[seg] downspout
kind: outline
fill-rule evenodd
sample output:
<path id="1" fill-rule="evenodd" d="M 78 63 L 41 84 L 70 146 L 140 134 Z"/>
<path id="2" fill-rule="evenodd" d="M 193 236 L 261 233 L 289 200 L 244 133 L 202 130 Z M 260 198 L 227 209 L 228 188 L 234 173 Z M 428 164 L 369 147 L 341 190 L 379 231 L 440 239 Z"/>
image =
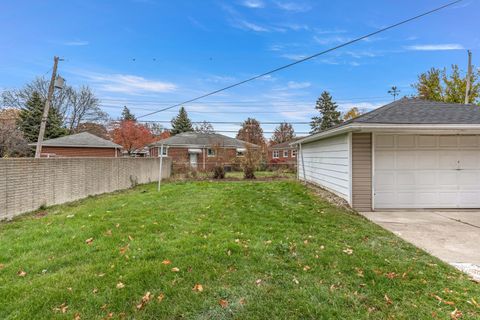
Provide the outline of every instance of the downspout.
<path id="1" fill-rule="evenodd" d="M 162 143 L 159 155 L 160 159 L 159 166 L 159 172 L 158 185 L 158 189 L 157 191 L 159 192 L 161 188 L 161 184 L 163 167 L 163 150 L 164 146 Z"/>
<path id="2" fill-rule="evenodd" d="M 302 145 L 303 144 L 299 143 L 301 159 L 302 161 L 302 165 L 303 179 L 305 184 L 307 183 L 305 171 L 305 166 L 304 162 L 303 151 Z"/>
<path id="3" fill-rule="evenodd" d="M 206 154 L 207 150 L 205 145 L 204 144 L 203 157 L 203 168 L 204 172 L 206 168 L 206 162 L 205 164 L 206 160 Z"/>

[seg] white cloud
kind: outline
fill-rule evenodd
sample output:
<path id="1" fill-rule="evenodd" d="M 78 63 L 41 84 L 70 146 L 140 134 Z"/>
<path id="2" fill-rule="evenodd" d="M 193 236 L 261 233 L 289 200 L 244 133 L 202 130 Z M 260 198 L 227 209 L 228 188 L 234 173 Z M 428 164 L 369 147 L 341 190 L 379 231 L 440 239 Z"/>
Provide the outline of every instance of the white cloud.
<path id="1" fill-rule="evenodd" d="M 95 84 L 101 90 L 107 92 L 112 92 L 130 94 L 153 93 L 161 93 L 170 92 L 175 91 L 177 87 L 174 83 L 146 79 L 140 76 L 120 74 L 110 74 L 88 73 L 84 76 Z"/>
<path id="2" fill-rule="evenodd" d="M 89 44 L 89 42 L 88 41 L 80 40 L 76 40 L 72 41 L 68 41 L 62 43 L 65 45 L 68 46 L 85 46 Z"/>
<path id="3" fill-rule="evenodd" d="M 286 11 L 297 12 L 305 12 L 310 10 L 311 6 L 305 3 L 294 2 L 286 1 L 276 1 L 275 4 L 281 9 Z"/>
<path id="4" fill-rule="evenodd" d="M 405 48 L 409 50 L 420 51 L 435 51 L 456 50 L 463 50 L 464 48 L 462 45 L 458 44 L 454 44 L 450 43 L 452 44 L 434 44 L 416 45 L 406 46 Z"/>
<path id="5" fill-rule="evenodd" d="M 293 60 L 295 61 L 303 59 L 307 57 L 307 55 L 303 54 L 282 54 L 281 57 L 291 60 Z"/>
<path id="6" fill-rule="evenodd" d="M 242 3 L 242 5 L 247 7 L 250 8 L 255 8 L 253 9 L 261 8 L 265 7 L 265 5 L 263 1 L 259 0 L 244 0 Z"/>
<path id="7" fill-rule="evenodd" d="M 324 45 L 336 44 L 346 42 L 352 40 L 349 38 L 336 35 L 334 36 L 314 36 L 314 40 L 319 44 Z"/>
<path id="8" fill-rule="evenodd" d="M 300 82 L 290 81 L 287 83 L 287 87 L 290 89 L 302 89 L 307 88 L 311 86 L 311 83 L 309 82 Z"/>
<path id="9" fill-rule="evenodd" d="M 257 32 L 268 32 L 271 31 L 267 28 L 254 23 L 249 22 L 245 20 L 237 19 L 235 25 L 237 27 L 241 29 L 254 31 Z"/>

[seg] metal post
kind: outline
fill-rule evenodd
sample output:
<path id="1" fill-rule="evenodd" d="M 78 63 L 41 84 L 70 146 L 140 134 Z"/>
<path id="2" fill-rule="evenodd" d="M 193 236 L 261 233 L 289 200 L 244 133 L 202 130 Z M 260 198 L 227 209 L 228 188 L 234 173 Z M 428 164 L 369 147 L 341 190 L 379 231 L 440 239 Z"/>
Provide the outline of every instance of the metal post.
<path id="1" fill-rule="evenodd" d="M 303 144 L 299 143 L 300 150 L 300 154 L 302 162 L 303 179 L 303 180 L 305 184 L 307 183 L 305 171 L 305 167 L 303 153 L 302 145 Z"/>
<path id="2" fill-rule="evenodd" d="M 471 81 L 472 68 L 471 61 L 471 51 L 469 50 L 467 51 L 468 55 L 468 63 L 466 81 L 466 85 L 465 100 L 465 104 L 469 104 L 469 100 Z"/>
<path id="3" fill-rule="evenodd" d="M 161 184 L 163 168 L 163 154 L 164 146 L 162 143 L 161 146 L 159 154 L 160 159 L 159 170 L 158 188 L 157 192 L 158 191 L 159 192 L 161 188 Z"/>
<path id="4" fill-rule="evenodd" d="M 46 127 L 46 123 L 48 118 L 49 110 L 54 91 L 55 82 L 59 57 L 54 56 L 54 64 L 53 68 L 49 87 L 48 94 L 45 104 L 41 121 L 39 133 L 36 148 L 35 154 L 35 158 L 40 158 L 42 148 L 42 144 L 44 137 Z"/>

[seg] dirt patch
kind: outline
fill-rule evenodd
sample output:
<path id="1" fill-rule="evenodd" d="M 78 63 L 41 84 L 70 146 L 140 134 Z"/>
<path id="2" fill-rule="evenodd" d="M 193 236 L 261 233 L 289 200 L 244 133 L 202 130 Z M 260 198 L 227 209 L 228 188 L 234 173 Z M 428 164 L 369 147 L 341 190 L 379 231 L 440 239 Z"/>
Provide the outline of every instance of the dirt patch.
<path id="1" fill-rule="evenodd" d="M 339 207 L 353 213 L 356 213 L 356 211 L 352 209 L 346 200 L 336 195 L 331 192 L 316 185 L 315 185 L 308 183 L 305 185 L 311 190 L 318 196 L 324 199 L 331 204 L 337 207 Z"/>
<path id="2" fill-rule="evenodd" d="M 34 217 L 37 219 L 39 219 L 46 216 L 49 213 L 46 211 L 40 211 L 36 213 L 35 213 Z"/>

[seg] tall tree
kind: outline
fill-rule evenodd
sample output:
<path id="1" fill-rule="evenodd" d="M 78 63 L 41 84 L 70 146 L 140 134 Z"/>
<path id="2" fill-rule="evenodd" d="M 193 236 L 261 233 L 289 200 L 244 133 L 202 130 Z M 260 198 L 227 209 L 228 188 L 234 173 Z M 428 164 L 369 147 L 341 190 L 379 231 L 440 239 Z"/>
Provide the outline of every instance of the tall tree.
<path id="1" fill-rule="evenodd" d="M 316 133 L 330 128 L 342 122 L 341 117 L 341 113 L 337 109 L 337 104 L 333 101 L 331 96 L 329 92 L 324 91 L 318 99 L 316 103 L 315 109 L 320 112 L 320 116 L 316 116 L 312 117 L 311 126 L 311 133 Z"/>
<path id="2" fill-rule="evenodd" d="M 127 106 L 124 106 L 123 108 L 121 120 L 124 121 L 135 121 L 137 120 L 135 116 L 129 109 Z"/>
<path id="3" fill-rule="evenodd" d="M 273 134 L 271 138 L 271 143 L 273 144 L 277 144 L 285 142 L 290 141 L 296 137 L 293 127 L 290 123 L 284 122 L 279 124 L 281 125 L 276 127 Z"/>
<path id="4" fill-rule="evenodd" d="M 31 153 L 31 149 L 23 136 L 23 134 L 18 128 L 17 123 L 19 116 L 19 109 L 9 108 L 7 109 L 0 109 L 0 158 L 7 157 L 21 157 L 29 155 Z"/>
<path id="5" fill-rule="evenodd" d="M 213 126 L 210 122 L 205 121 L 203 121 L 198 124 L 198 125 L 195 126 L 195 132 L 204 133 L 215 133 Z"/>
<path id="6" fill-rule="evenodd" d="M 87 132 L 107 140 L 109 139 L 108 131 L 106 127 L 103 125 L 98 123 L 90 122 L 83 122 L 78 125 L 74 132 L 74 133 Z"/>
<path id="7" fill-rule="evenodd" d="M 143 148 L 154 141 L 154 138 L 149 129 L 144 125 L 140 124 L 135 121 L 131 120 L 125 120 L 120 122 L 118 126 L 112 130 L 111 135 L 114 142 L 120 145 L 127 151 L 129 155 L 135 150 Z"/>
<path id="8" fill-rule="evenodd" d="M 361 115 L 361 113 L 357 107 L 353 107 L 347 111 L 343 116 L 343 120 L 346 121 L 356 118 Z"/>
<path id="9" fill-rule="evenodd" d="M 170 132 L 172 136 L 177 134 L 180 133 L 186 132 L 190 132 L 194 131 L 191 120 L 190 120 L 186 111 L 184 107 L 181 107 L 177 116 L 172 119 L 171 122 L 172 128 Z"/>
<path id="10" fill-rule="evenodd" d="M 263 135 L 263 131 L 259 122 L 253 118 L 249 118 L 243 122 L 236 136 L 237 139 L 241 140 L 261 146 L 265 145 L 265 139 Z"/>
<path id="11" fill-rule="evenodd" d="M 94 122 L 105 121 L 107 117 L 106 113 L 101 110 L 98 100 L 92 91 L 88 86 L 83 86 L 77 89 L 67 85 L 65 85 L 63 89 L 54 91 L 51 108 L 56 109 L 64 125 L 70 132 L 74 132 L 79 125 L 84 122 Z M 47 97 L 49 84 L 49 80 L 39 77 L 26 84 L 23 88 L 3 91 L 1 97 L 3 107 L 23 108 L 26 104 L 31 99 L 34 92 L 40 95 L 40 98 L 45 101 Z"/>
<path id="12" fill-rule="evenodd" d="M 446 68 L 442 69 L 432 68 L 426 72 L 419 75 L 417 82 L 412 85 L 416 92 L 415 96 L 422 99 L 435 101 L 439 101 L 453 103 L 465 103 L 466 79 L 466 74 L 464 77 L 458 66 L 454 64 L 451 67 L 451 71 L 447 72 Z M 470 80 L 471 86 L 469 97 L 469 102 L 479 104 L 480 92 L 480 70 L 472 72 Z"/>
<path id="13" fill-rule="evenodd" d="M 44 108 L 44 102 L 39 93 L 33 92 L 31 98 L 21 110 L 19 115 L 18 124 L 19 128 L 23 133 L 28 142 L 36 142 L 38 138 L 39 130 Z M 68 134 L 68 130 L 62 126 L 62 119 L 56 108 L 50 108 L 48 115 L 44 139 L 50 139 L 60 137 Z"/>

